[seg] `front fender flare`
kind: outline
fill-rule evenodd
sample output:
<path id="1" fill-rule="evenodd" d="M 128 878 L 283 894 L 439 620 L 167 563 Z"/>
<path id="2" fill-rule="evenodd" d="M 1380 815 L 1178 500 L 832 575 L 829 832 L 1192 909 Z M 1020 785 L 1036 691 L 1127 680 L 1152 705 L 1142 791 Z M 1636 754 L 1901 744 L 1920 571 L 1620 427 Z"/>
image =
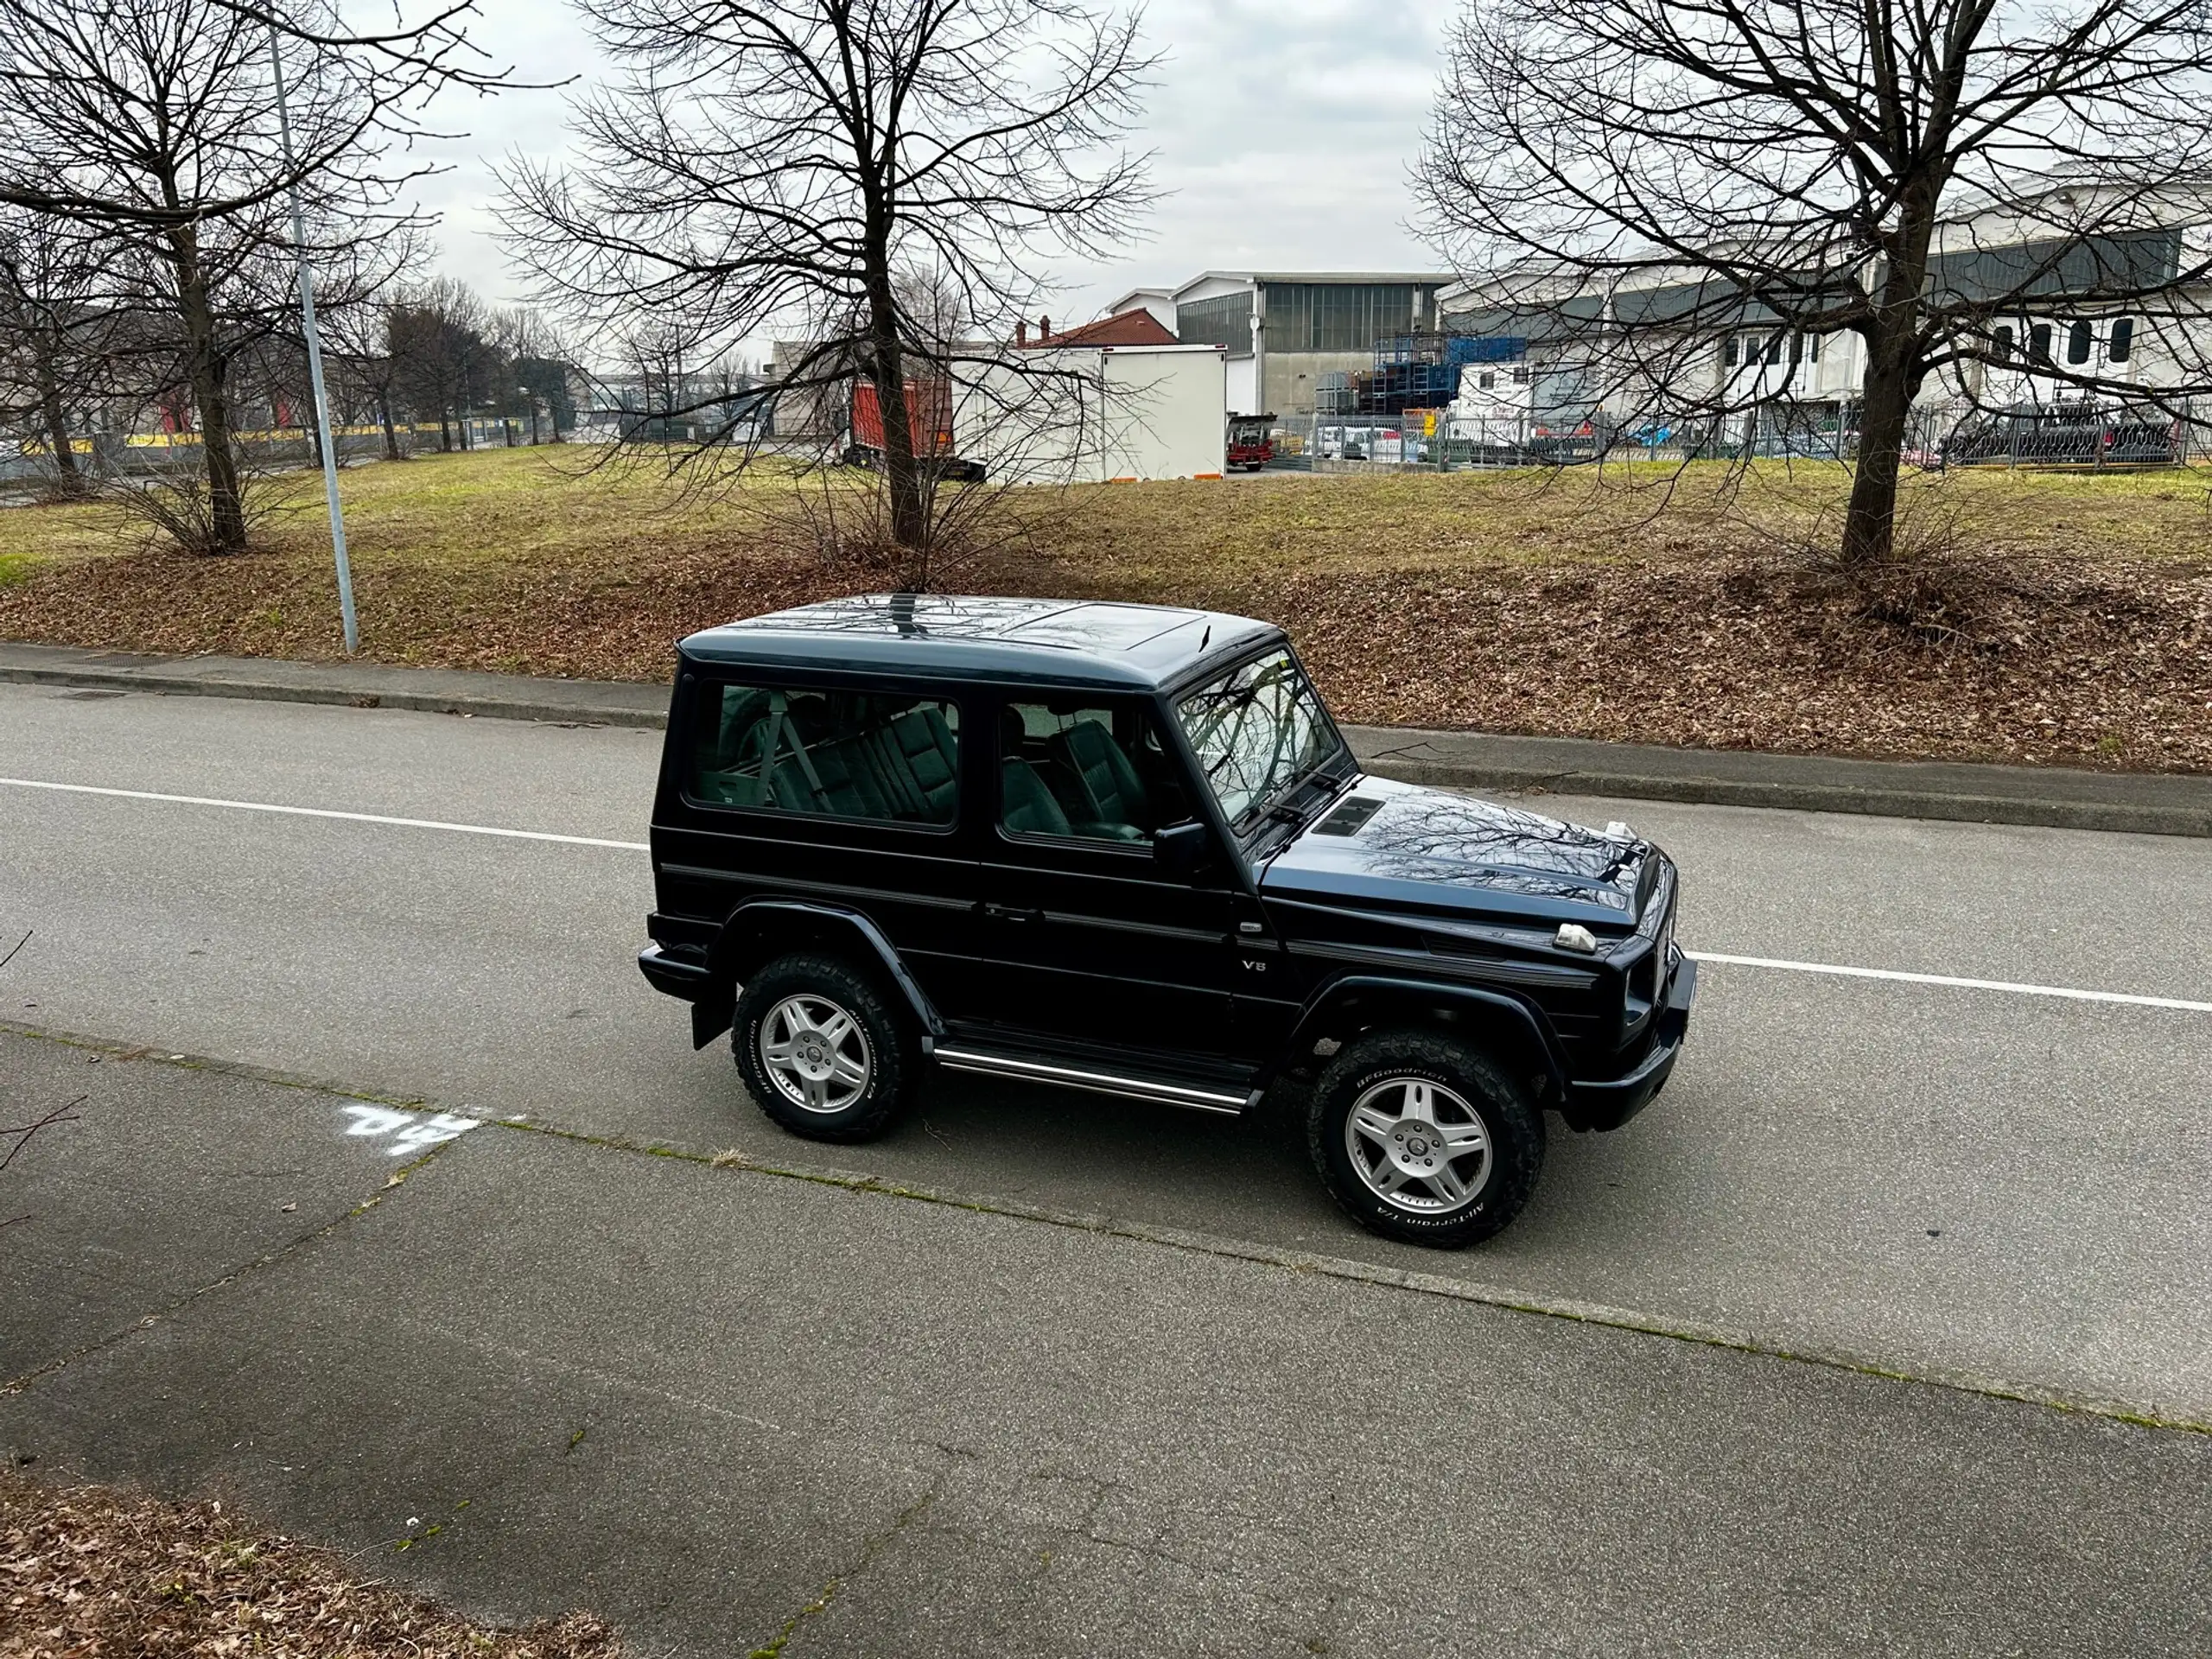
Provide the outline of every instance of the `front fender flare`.
<path id="1" fill-rule="evenodd" d="M 1502 992 L 1473 986 L 1389 976 L 1353 975 L 1333 979 L 1318 989 L 1301 1011 L 1285 1053 L 1294 1057 L 1306 1052 L 1345 1003 L 1370 998 L 1395 1003 L 1458 1006 L 1503 1022 L 1526 1039 L 1541 1060 L 1551 1086 L 1549 1100 L 1554 1104 L 1563 1099 L 1569 1083 L 1565 1057 L 1549 1025 L 1522 1000 Z"/>

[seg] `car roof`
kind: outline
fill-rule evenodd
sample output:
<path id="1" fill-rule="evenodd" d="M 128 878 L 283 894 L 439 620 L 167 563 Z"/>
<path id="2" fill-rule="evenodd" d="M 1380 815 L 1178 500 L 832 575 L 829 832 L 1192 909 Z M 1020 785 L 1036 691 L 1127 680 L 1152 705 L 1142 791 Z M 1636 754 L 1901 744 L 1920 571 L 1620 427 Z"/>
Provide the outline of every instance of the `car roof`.
<path id="1" fill-rule="evenodd" d="M 957 679 L 1157 690 L 1197 667 L 1284 638 L 1275 626 L 1241 616 L 1182 607 L 1123 602 L 931 594 L 870 594 L 823 601 L 706 629 L 681 641 L 681 655 L 698 663 L 747 666 L 858 669 Z"/>

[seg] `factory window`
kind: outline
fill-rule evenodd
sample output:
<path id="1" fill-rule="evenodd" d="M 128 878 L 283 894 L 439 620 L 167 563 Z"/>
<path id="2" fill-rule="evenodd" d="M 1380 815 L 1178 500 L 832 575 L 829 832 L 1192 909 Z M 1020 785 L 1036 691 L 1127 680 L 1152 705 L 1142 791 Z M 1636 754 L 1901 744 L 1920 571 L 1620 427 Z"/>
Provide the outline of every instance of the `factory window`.
<path id="1" fill-rule="evenodd" d="M 1732 334 L 1724 341 L 1723 353 L 1723 367 L 1734 368 L 1739 365 L 1739 344 L 1738 339 Z"/>
<path id="2" fill-rule="evenodd" d="M 1806 336 L 1806 357 L 1810 363 L 1818 364 L 1821 359 L 1822 342 L 1822 336 L 1816 333 Z"/>
<path id="3" fill-rule="evenodd" d="M 1319 351 L 1369 352 L 1380 342 L 1433 327 L 1433 290 L 1404 283 L 1269 283 L 1265 286 L 1267 346 L 1273 351 Z"/>
<path id="4" fill-rule="evenodd" d="M 2128 361 L 2131 354 L 2133 326 L 2132 318 L 2122 317 L 2115 320 L 2111 326 L 2107 346 L 2107 359 L 2112 363 L 2121 364 Z"/>
<path id="5" fill-rule="evenodd" d="M 1253 344 L 1251 325 L 1253 298 L 1249 291 L 1205 300 L 1178 303 L 1176 329 L 1179 340 L 1185 344 L 1210 344 L 1227 346 L 1233 353 L 1249 353 Z"/>
<path id="6" fill-rule="evenodd" d="M 1769 365 L 1780 363 L 1784 336 L 1777 332 L 1767 337 L 1763 360 Z"/>
<path id="7" fill-rule="evenodd" d="M 2093 326 L 2088 321 L 2075 321 L 2069 326 L 2066 359 L 2070 365 L 2086 364 L 2089 359 L 2094 341 Z"/>
<path id="8" fill-rule="evenodd" d="M 1494 372 L 1485 372 L 1478 375 L 1478 387 L 1482 390 L 1488 391 L 1495 388 L 1497 382 L 1497 377 Z"/>
<path id="9" fill-rule="evenodd" d="M 2035 323 L 2029 328 L 2029 357 L 2031 364 L 2048 367 L 2052 360 L 2052 326 L 2048 323 Z"/>
<path id="10" fill-rule="evenodd" d="M 1514 385 L 1526 385 L 1529 383 L 1530 372 L 1526 366 L 1522 366 L 1512 369 L 1510 378 Z"/>
<path id="11" fill-rule="evenodd" d="M 2010 324 L 1999 324 L 1992 331 L 1992 354 L 1998 363 L 2009 363 L 2012 360 L 2015 346 L 2015 331 Z"/>

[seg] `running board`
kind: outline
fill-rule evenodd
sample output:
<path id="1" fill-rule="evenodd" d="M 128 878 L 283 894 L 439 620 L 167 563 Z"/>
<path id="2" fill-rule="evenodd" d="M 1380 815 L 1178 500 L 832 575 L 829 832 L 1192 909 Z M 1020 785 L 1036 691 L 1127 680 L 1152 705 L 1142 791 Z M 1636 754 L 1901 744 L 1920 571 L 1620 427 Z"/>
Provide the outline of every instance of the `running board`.
<path id="1" fill-rule="evenodd" d="M 976 1051 L 938 1046 L 933 1058 L 949 1070 L 1009 1077 L 1144 1100 L 1224 1115 L 1239 1116 L 1255 1103 L 1261 1090 L 1237 1095 Z"/>

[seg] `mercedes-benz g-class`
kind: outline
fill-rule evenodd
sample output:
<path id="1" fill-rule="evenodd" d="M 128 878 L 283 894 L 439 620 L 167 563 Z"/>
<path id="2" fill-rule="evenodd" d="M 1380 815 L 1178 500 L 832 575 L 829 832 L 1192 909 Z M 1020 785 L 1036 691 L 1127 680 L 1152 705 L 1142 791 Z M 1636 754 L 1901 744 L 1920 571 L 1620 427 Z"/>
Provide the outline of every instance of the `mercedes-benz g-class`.
<path id="1" fill-rule="evenodd" d="M 1236 616 L 1135 604 L 899 595 L 832 601 L 703 631 L 683 641 L 651 835 L 658 903 L 639 965 L 655 987 L 690 1001 L 696 1046 L 731 1030 L 739 1073 L 764 1112 L 798 1135 L 853 1141 L 884 1132 L 932 1066 L 1236 1114 L 1252 1110 L 1278 1078 L 1310 1078 L 1306 1135 L 1321 1180 L 1363 1225 L 1414 1243 L 1460 1245 L 1495 1234 L 1528 1200 L 1543 1159 L 1548 1110 L 1574 1129 L 1618 1128 L 1659 1092 L 1683 1043 L 1696 970 L 1673 941 L 1677 874 L 1662 852 L 1618 827 L 1600 834 L 1498 804 L 1364 775 L 1278 627 Z"/>

